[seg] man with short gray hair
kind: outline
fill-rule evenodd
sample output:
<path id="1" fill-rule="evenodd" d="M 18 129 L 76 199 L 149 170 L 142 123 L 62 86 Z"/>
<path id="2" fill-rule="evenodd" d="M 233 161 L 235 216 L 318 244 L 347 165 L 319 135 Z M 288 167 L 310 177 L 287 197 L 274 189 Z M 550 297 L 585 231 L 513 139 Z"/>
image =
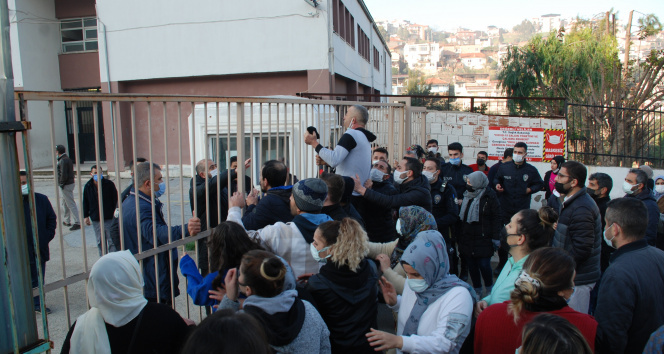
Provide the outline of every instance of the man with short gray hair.
<path id="1" fill-rule="evenodd" d="M 633 197 L 642 201 L 645 205 L 648 211 L 647 216 L 648 214 L 647 228 L 645 238 L 649 245 L 654 246 L 656 245 L 657 235 L 657 230 L 659 218 L 659 208 L 651 190 L 647 186 L 648 176 L 644 170 L 637 168 L 631 168 L 628 173 L 623 184 L 623 190 L 626 194 L 625 197 Z"/>
<path id="2" fill-rule="evenodd" d="M 338 142 L 334 149 L 329 149 L 324 147 L 319 143 L 315 134 L 305 133 L 304 139 L 305 143 L 314 147 L 320 158 L 328 165 L 336 169 L 336 173 L 348 177 L 355 178 L 357 175 L 362 183 L 366 182 L 370 177 L 371 163 L 371 143 L 377 138 L 374 134 L 365 129 L 369 118 L 368 110 L 363 106 L 359 105 L 355 105 L 348 108 L 343 120 L 343 124 L 347 129 Z M 358 196 L 358 192 L 353 192 L 353 195 Z"/>
<path id="3" fill-rule="evenodd" d="M 138 188 L 129 195 L 123 203 L 123 219 L 124 241 L 125 248 L 135 254 L 167 244 L 171 241 L 179 240 L 186 236 L 192 236 L 200 232 L 201 226 L 199 218 L 195 216 L 189 219 L 189 223 L 182 226 L 168 226 L 162 210 L 163 206 L 155 194 L 160 189 L 159 185 L 163 183 L 163 179 L 160 166 L 149 162 L 136 165 L 135 170 Z M 151 257 L 145 258 L 143 262 L 144 296 L 151 302 L 164 302 L 172 305 L 171 291 L 174 298 L 179 295 L 179 279 L 177 274 L 178 264 L 178 254 L 176 248 Z M 137 225 L 136 197 L 138 200 L 138 215 L 141 223 Z M 158 276 L 155 276 L 155 261 L 157 262 Z M 157 226 L 153 226 L 153 206 L 155 212 L 154 219 Z M 169 269 L 169 264 L 172 264 L 172 274 Z"/>

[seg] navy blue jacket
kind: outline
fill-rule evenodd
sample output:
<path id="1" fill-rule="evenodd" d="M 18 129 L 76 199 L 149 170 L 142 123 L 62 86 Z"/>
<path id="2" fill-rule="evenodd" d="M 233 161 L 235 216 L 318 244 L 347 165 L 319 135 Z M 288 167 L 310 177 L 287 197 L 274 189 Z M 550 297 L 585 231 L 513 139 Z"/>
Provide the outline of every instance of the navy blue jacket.
<path id="1" fill-rule="evenodd" d="M 503 222 L 508 223 L 510 218 L 520 210 L 530 208 L 532 194 L 541 191 L 543 187 L 543 182 L 538 170 L 527 162 L 521 165 L 516 165 L 512 160 L 511 162 L 503 163 L 496 174 L 493 182 L 494 186 L 499 183 L 505 191 L 498 193 L 499 201 L 502 209 L 503 209 Z M 525 192 L 530 187 L 531 193 Z"/>
<path id="2" fill-rule="evenodd" d="M 268 190 L 263 198 L 261 198 L 257 205 L 249 205 L 242 219 L 245 229 L 250 230 L 259 230 L 269 225 L 272 225 L 280 221 L 284 223 L 292 221 L 293 217 L 290 211 L 290 198 L 292 191 L 292 186 L 285 187 L 275 187 Z"/>
<path id="3" fill-rule="evenodd" d="M 464 196 L 457 196 L 455 188 L 447 182 L 443 188 L 443 180 L 439 177 L 436 182 L 430 185 L 432 190 L 430 191 L 432 202 L 432 214 L 435 218 L 438 230 L 443 236 L 448 244 L 449 242 L 449 228 L 453 226 L 459 219 L 459 207 L 454 200 L 457 198 L 461 198 Z"/>
<path id="4" fill-rule="evenodd" d="M 431 213 L 432 207 L 430 192 L 430 185 L 427 178 L 421 175 L 417 178 L 399 185 L 399 193 L 394 195 L 385 195 L 371 189 L 367 189 L 363 197 L 369 202 L 366 207 L 371 208 L 375 205 L 382 208 L 391 208 L 396 209 L 407 206 L 415 205 L 420 206 Z"/>
<path id="5" fill-rule="evenodd" d="M 501 165 L 503 164 L 502 160 L 501 160 L 489 168 L 488 176 L 489 184 L 490 187 L 495 190 L 495 185 L 493 182 L 498 171 Z"/>
<path id="6" fill-rule="evenodd" d="M 594 200 L 588 195 L 585 187 L 563 202 L 559 215 L 558 225 L 554 235 L 552 246 L 565 249 L 574 259 L 576 263 L 576 277 L 574 281 L 576 285 L 583 285 L 595 283 L 599 280 L 601 275 L 600 262 L 601 242 L 603 242 L 600 210 Z"/>
<path id="7" fill-rule="evenodd" d="M 35 205 L 37 224 L 37 229 L 39 240 L 39 251 L 42 263 L 50 260 L 50 253 L 48 245 L 50 241 L 54 238 L 57 225 L 57 217 L 48 198 L 44 195 L 39 193 L 34 193 L 35 197 Z M 23 198 L 25 222 L 28 239 L 28 248 L 30 263 L 36 264 L 35 259 L 34 245 L 32 233 L 32 223 L 30 215 L 29 199 L 26 194 Z"/>
<path id="8" fill-rule="evenodd" d="M 641 193 L 634 195 L 627 195 L 624 197 L 634 197 L 640 199 L 645 205 L 648 211 L 648 223 L 645 236 L 645 239 L 649 245 L 656 246 L 657 235 L 657 231 L 660 214 L 656 199 L 654 197 L 651 190 L 644 188 Z"/>
<path id="9" fill-rule="evenodd" d="M 171 298 L 171 283 L 173 284 L 174 296 L 179 296 L 179 281 L 177 273 L 178 265 L 178 258 L 177 249 L 157 254 L 160 292 L 160 299 L 166 300 Z M 123 203 L 123 218 L 124 242 L 125 248 L 135 254 L 139 253 L 136 217 L 135 193 L 131 192 Z M 150 197 L 139 191 L 139 199 L 141 242 L 141 252 L 154 248 L 152 209 Z M 143 262 L 144 294 L 146 298 L 157 298 L 155 275 L 155 256 L 146 258 Z M 162 210 L 163 204 L 155 198 L 155 214 L 157 247 L 169 243 L 168 235 L 169 227 L 166 223 Z M 188 236 L 187 225 L 170 227 L 172 241 L 181 239 L 183 235 Z M 169 280 L 169 262 L 172 263 L 172 274 Z"/>
<path id="10" fill-rule="evenodd" d="M 454 165 L 450 163 L 442 164 L 440 173 L 439 178 L 447 182 L 452 185 L 457 193 L 456 199 L 463 198 L 463 194 L 466 190 L 466 182 L 465 177 L 474 171 L 468 166 L 464 164 Z"/>
<path id="11" fill-rule="evenodd" d="M 371 242 L 391 242 L 397 237 L 391 207 L 385 207 L 371 203 L 367 200 L 361 200 L 363 210 L 362 217 L 365 223 L 367 234 Z M 399 194 L 391 181 L 388 180 L 384 182 L 373 182 L 372 190 L 383 195 L 389 196 Z"/>

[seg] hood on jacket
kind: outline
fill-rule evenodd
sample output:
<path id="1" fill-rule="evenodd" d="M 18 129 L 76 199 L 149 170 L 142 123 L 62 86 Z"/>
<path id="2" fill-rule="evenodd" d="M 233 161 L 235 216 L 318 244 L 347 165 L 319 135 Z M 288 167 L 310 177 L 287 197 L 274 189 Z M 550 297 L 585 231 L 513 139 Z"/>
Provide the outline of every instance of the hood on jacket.
<path id="1" fill-rule="evenodd" d="M 356 128 L 355 130 L 362 132 L 366 137 L 369 142 L 373 142 L 377 138 L 374 134 L 367 130 L 363 128 Z"/>
<path id="2" fill-rule="evenodd" d="M 289 203 L 292 192 L 292 186 L 285 186 L 287 187 L 291 187 L 291 188 L 277 187 L 272 188 L 267 191 L 266 194 L 273 195 L 280 198 L 281 199 L 287 203 Z"/>
<path id="3" fill-rule="evenodd" d="M 292 297 L 293 301 L 291 306 L 287 311 L 283 312 L 270 313 L 260 305 L 256 306 L 249 304 L 245 305 L 244 311 L 255 317 L 262 323 L 267 335 L 269 344 L 273 346 L 280 347 L 290 344 L 299 334 L 302 328 L 305 318 L 306 311 L 303 301 L 296 297 Z M 296 290 L 291 290 L 290 292 L 297 294 Z M 250 295 L 245 301 L 251 300 Z M 272 300 L 272 297 L 267 300 Z M 261 305 L 268 305 L 266 303 Z"/>
<path id="4" fill-rule="evenodd" d="M 308 244 L 313 243 L 313 236 L 315 231 L 320 224 L 324 222 L 333 220 L 328 215 L 324 214 L 315 214 L 306 213 L 295 216 L 292 221 L 296 226 L 305 239 Z"/>
<path id="5" fill-rule="evenodd" d="M 326 263 L 320 270 L 321 277 L 316 277 L 322 282 L 326 283 L 333 292 L 341 298 L 352 304 L 357 304 L 373 294 L 376 289 L 376 283 L 378 278 L 375 264 L 367 259 L 363 259 L 357 272 L 351 271 L 347 265 L 340 266 L 332 261 Z"/>

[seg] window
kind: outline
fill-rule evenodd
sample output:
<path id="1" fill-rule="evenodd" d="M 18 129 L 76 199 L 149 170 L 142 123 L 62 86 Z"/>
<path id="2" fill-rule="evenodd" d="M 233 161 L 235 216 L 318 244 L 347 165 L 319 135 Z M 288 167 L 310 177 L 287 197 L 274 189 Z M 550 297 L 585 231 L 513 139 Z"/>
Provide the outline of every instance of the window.
<path id="1" fill-rule="evenodd" d="M 334 0 L 333 11 L 333 29 L 334 33 L 336 33 L 353 48 L 355 48 L 355 25 L 354 18 L 349 11 L 345 6 L 342 1 L 338 0 Z"/>
<path id="2" fill-rule="evenodd" d="M 373 50 L 373 65 L 376 70 L 380 71 L 380 53 L 376 47 L 374 47 Z"/>
<path id="3" fill-rule="evenodd" d="M 88 18 L 67 19 L 60 22 L 62 49 L 63 54 L 64 53 L 90 51 L 94 51 L 98 50 L 97 28 L 97 21 L 95 17 L 86 17 Z"/>
<path id="4" fill-rule="evenodd" d="M 371 47 L 369 39 L 365 32 L 363 31 L 359 25 L 358 26 L 357 30 L 358 36 L 358 51 L 361 57 L 370 62 L 370 57 L 371 53 L 370 48 Z"/>

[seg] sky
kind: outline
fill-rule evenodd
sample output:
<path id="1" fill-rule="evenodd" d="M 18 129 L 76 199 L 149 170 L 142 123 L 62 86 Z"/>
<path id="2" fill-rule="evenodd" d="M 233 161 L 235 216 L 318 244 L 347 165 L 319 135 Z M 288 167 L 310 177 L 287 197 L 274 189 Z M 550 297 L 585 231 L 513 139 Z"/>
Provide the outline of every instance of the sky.
<path id="1" fill-rule="evenodd" d="M 487 26 L 492 25 L 509 29 L 520 23 L 524 19 L 528 19 L 546 14 L 560 14 L 563 18 L 580 16 L 591 19 L 594 15 L 608 11 L 612 8 L 618 12 L 617 18 L 626 21 L 631 10 L 635 10 L 633 23 L 643 14 L 653 13 L 659 17 L 660 21 L 664 22 L 664 0 L 615 1 L 611 0 L 559 0 L 553 1 L 531 0 L 463 0 L 459 1 L 441 0 L 363 0 L 375 21 L 384 20 L 401 19 L 424 25 L 428 25 L 436 29 L 450 31 L 462 27 L 474 30 L 484 30 Z"/>

